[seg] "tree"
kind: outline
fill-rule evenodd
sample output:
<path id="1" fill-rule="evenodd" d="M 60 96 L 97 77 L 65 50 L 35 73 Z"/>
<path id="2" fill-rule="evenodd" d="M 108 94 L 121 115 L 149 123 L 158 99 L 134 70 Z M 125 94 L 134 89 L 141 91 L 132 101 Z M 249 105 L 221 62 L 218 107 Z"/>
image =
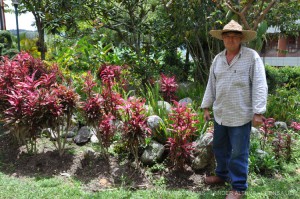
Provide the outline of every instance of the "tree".
<path id="1" fill-rule="evenodd" d="M 121 1 L 101 0 L 101 6 L 98 7 L 98 10 L 95 10 L 97 17 L 98 15 L 97 23 L 102 24 L 104 28 L 112 30 L 116 32 L 119 40 L 123 42 L 136 52 L 139 57 L 141 52 L 140 52 L 143 42 L 147 36 L 151 35 L 152 31 L 150 21 L 151 14 L 155 11 L 157 5 L 157 1 L 139 0 L 125 0 Z"/>
<path id="2" fill-rule="evenodd" d="M 299 19 L 300 13 L 300 5 L 298 0 L 247 0 L 225 0 L 223 6 L 225 10 L 228 9 L 227 16 L 237 18 L 243 25 L 245 29 L 251 29 L 257 31 L 257 37 L 254 41 L 250 42 L 249 46 L 259 51 L 262 49 L 263 44 L 263 40 L 266 40 L 266 34 L 268 26 L 275 26 L 280 29 L 281 35 L 290 34 L 294 34 L 300 31 L 300 25 L 294 22 Z"/>
<path id="3" fill-rule="evenodd" d="M 45 58 L 45 53 L 47 52 L 47 48 L 45 42 L 45 30 L 44 23 L 45 25 L 44 16 L 46 8 L 50 0 L 22 0 L 20 1 L 21 5 L 20 7 L 21 9 L 20 13 L 21 12 L 31 12 L 33 15 L 34 16 L 37 29 L 38 33 L 38 40 L 36 44 L 38 48 L 38 51 L 41 52 L 41 59 L 44 60 Z"/>
<path id="4" fill-rule="evenodd" d="M 300 19 L 300 5 L 298 0 L 291 0 L 289 1 L 282 1 L 272 8 L 266 17 L 267 20 L 269 25 L 274 27 L 278 27 L 281 33 L 286 34 L 299 34 L 300 28 L 300 24 L 295 22 Z"/>
<path id="5" fill-rule="evenodd" d="M 237 15 L 246 29 L 250 30 L 257 30 L 259 23 L 263 21 L 266 15 L 270 10 L 278 1 L 279 0 L 229 0 L 225 0 L 224 2 L 225 6 L 229 9 L 229 11 Z"/>
<path id="6" fill-rule="evenodd" d="M 217 6 L 219 5 L 210 0 L 199 1 L 197 0 L 191 0 L 187 1 L 183 0 L 170 1 L 162 0 L 163 8 L 160 14 L 161 24 L 165 24 L 160 26 L 161 29 L 159 38 L 164 38 L 159 40 L 161 44 L 168 44 L 170 48 L 184 47 L 187 51 L 186 62 L 187 64 L 190 54 L 193 59 L 195 67 L 194 67 L 192 76 L 195 81 L 205 84 L 207 80 L 210 64 L 213 56 L 220 48 L 220 42 L 212 39 L 208 34 L 208 30 L 212 29 L 219 16 L 225 15 Z M 185 63 L 185 71 L 189 71 L 190 67 Z"/>
<path id="7" fill-rule="evenodd" d="M 20 13 L 30 12 L 33 14 L 38 33 L 38 39 L 37 43 L 38 51 L 41 52 L 41 59 L 44 60 L 47 49 L 45 41 L 45 33 L 58 33 L 64 29 L 64 28 L 69 31 L 71 30 L 75 31 L 78 30 L 78 24 L 83 20 L 88 21 L 92 19 L 91 10 L 95 7 L 97 0 L 84 1 L 68 0 L 70 1 L 58 0 L 20 0 Z"/>

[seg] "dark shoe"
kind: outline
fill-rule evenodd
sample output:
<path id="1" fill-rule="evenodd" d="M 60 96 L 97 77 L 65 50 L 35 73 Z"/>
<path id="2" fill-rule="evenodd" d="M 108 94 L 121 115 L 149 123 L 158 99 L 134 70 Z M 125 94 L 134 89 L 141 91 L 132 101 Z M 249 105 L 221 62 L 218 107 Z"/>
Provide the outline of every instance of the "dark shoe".
<path id="1" fill-rule="evenodd" d="M 209 176 L 204 178 L 206 179 L 204 180 L 206 184 L 212 185 L 221 184 L 225 184 L 225 180 L 224 180 L 221 178 L 217 176 Z"/>
<path id="2" fill-rule="evenodd" d="M 243 197 L 244 193 L 242 192 L 237 191 L 233 190 L 232 190 L 227 194 L 226 199 L 241 199 Z"/>

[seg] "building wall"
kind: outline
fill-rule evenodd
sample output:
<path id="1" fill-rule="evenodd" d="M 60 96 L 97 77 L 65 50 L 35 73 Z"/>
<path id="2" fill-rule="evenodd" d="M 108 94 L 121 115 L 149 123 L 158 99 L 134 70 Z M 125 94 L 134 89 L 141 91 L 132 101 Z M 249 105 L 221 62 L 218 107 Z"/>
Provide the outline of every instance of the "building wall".
<path id="1" fill-rule="evenodd" d="M 275 35 L 271 35 L 265 45 L 265 48 L 264 53 L 261 53 L 262 60 L 263 60 L 265 64 L 267 64 L 275 66 L 300 66 L 300 36 L 291 36 L 283 37 L 278 39 L 278 34 L 273 34 Z"/>
<path id="2" fill-rule="evenodd" d="M 265 64 L 273 66 L 300 66 L 300 56 L 298 57 L 261 57 L 264 63 Z"/>

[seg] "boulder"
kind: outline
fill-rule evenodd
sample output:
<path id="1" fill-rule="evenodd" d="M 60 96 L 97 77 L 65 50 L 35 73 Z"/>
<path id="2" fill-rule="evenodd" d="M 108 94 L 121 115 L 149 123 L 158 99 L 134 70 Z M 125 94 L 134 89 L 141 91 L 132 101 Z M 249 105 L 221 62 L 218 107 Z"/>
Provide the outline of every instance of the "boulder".
<path id="1" fill-rule="evenodd" d="M 157 140 L 157 141 L 161 143 L 165 143 L 166 139 L 164 132 L 162 129 L 163 121 L 160 117 L 156 115 L 152 115 L 147 118 L 147 124 L 150 129 L 151 129 L 153 138 Z"/>
<path id="2" fill-rule="evenodd" d="M 256 137 L 261 138 L 262 134 L 261 133 L 257 128 L 253 127 L 252 126 L 251 131 L 250 133 L 251 137 Z"/>
<path id="3" fill-rule="evenodd" d="M 99 140 L 97 136 L 93 133 L 90 139 L 91 143 L 99 143 Z"/>
<path id="4" fill-rule="evenodd" d="M 172 109 L 172 108 L 171 104 L 165 101 L 158 101 L 157 104 L 158 108 L 166 111 L 166 113 L 169 113 L 167 114 L 171 113 Z"/>
<path id="5" fill-rule="evenodd" d="M 279 128 L 283 130 L 288 130 L 287 124 L 284 122 L 280 121 L 276 121 L 274 124 L 276 128 Z"/>
<path id="6" fill-rule="evenodd" d="M 143 153 L 141 157 L 141 162 L 146 165 L 152 165 L 162 160 L 163 152 L 164 154 L 165 149 L 164 145 L 161 144 L 153 140 L 152 140 L 146 148 Z"/>
<path id="7" fill-rule="evenodd" d="M 184 105 L 192 105 L 193 100 L 191 98 L 187 97 L 185 98 L 184 98 L 178 101 L 180 102 L 177 103 Z"/>
<path id="8" fill-rule="evenodd" d="M 85 126 L 81 127 L 79 131 L 78 130 L 78 134 L 73 138 L 75 139 L 73 139 L 76 144 L 79 145 L 83 145 L 88 142 L 89 142 L 91 137 L 92 137 L 92 132 L 89 127 Z"/>
<path id="9" fill-rule="evenodd" d="M 198 170 L 203 169 L 208 166 L 210 165 L 214 165 L 215 163 L 215 161 L 212 148 L 213 134 L 214 133 L 207 132 L 199 137 L 195 142 L 195 146 L 194 159 L 192 162 L 192 169 L 194 170 Z"/>

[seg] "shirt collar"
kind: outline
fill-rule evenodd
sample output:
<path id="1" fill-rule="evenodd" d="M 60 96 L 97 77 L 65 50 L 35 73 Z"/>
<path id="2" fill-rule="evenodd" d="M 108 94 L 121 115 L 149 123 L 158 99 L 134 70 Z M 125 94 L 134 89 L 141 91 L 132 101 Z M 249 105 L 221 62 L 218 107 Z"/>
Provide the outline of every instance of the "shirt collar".
<path id="1" fill-rule="evenodd" d="M 239 54 L 239 58 L 240 57 L 242 56 L 244 47 L 242 45 L 240 49 L 240 50 L 238 54 Z M 225 57 L 226 53 L 226 49 L 224 49 L 221 53 L 221 55 Z"/>

